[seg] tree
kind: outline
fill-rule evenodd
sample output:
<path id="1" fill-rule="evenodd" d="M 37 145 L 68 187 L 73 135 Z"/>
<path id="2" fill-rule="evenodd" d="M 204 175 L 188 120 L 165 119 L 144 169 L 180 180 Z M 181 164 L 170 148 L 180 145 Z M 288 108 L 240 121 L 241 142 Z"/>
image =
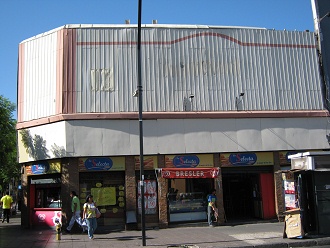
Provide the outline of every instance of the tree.
<path id="1" fill-rule="evenodd" d="M 6 98 L 0 94 L 0 186 L 4 189 L 7 187 L 13 178 L 18 179 L 20 175 L 20 170 L 19 165 L 17 161 L 17 139 L 15 125 L 16 127 L 16 121 L 13 117 L 13 113 L 16 109 L 15 104 L 11 102 Z"/>

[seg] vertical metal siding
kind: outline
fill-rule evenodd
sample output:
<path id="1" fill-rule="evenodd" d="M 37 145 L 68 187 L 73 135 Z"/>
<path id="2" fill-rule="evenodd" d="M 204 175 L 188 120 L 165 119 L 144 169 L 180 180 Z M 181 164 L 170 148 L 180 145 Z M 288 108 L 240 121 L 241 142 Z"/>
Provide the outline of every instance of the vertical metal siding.
<path id="1" fill-rule="evenodd" d="M 163 27 L 159 28 L 155 27 L 142 28 L 142 63 L 143 111 L 236 111 L 235 100 L 241 92 L 245 93 L 242 102 L 242 110 L 309 110 L 324 109 L 316 43 L 313 33 L 293 31 L 279 31 L 256 29 L 222 28 L 197 28 Z M 65 80 L 62 91 L 63 107 L 71 99 L 70 111 L 81 113 L 98 112 L 123 112 L 138 111 L 138 100 L 132 96 L 137 86 L 136 42 L 137 38 L 137 29 L 133 27 L 109 27 L 100 28 L 90 27 L 75 27 L 76 38 L 68 39 L 67 50 L 63 51 L 65 57 L 75 69 L 68 66 L 66 74 L 73 76 Z M 32 120 L 56 114 L 56 84 L 57 80 L 56 67 L 60 66 L 57 56 L 58 32 L 50 32 L 22 42 L 24 55 L 20 57 L 24 68 L 21 82 L 24 83 L 22 121 Z M 93 87 L 91 78 L 92 73 L 99 73 Z M 188 98 L 191 94 L 195 95 L 193 99 Z M 64 70 L 61 78 L 66 77 Z M 62 61 L 62 68 L 67 65 Z M 63 92 L 67 90 L 71 88 L 71 92 Z M 105 77 L 108 81 L 104 82 Z"/>
<path id="2" fill-rule="evenodd" d="M 51 34 L 33 39 L 25 42 L 24 57 L 24 100 L 23 121 L 31 120 L 53 115 L 55 114 L 56 106 L 55 100 L 56 98 L 56 56 L 57 34 L 56 32 Z"/>

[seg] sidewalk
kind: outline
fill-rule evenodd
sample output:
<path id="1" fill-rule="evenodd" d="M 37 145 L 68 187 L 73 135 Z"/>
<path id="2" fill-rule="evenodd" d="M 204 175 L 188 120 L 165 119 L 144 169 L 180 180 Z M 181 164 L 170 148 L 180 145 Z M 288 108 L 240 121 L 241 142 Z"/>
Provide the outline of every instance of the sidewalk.
<path id="1" fill-rule="evenodd" d="M 272 222 L 263 223 L 219 226 L 215 227 L 202 226 L 188 227 L 179 227 L 155 230 L 146 230 L 146 246 L 159 248 L 168 247 L 199 247 L 201 248 L 230 247 L 312 247 L 319 246 L 330 247 L 330 237 L 312 237 L 301 239 L 282 239 L 283 233 L 284 223 Z M 89 240 L 87 234 L 82 234 L 78 233 L 68 234 L 63 233 L 61 240 L 57 241 L 54 230 L 30 230 L 21 228 L 20 223 L 20 216 L 19 214 L 10 218 L 10 223 L 0 223 L 0 247 L 13 248 L 23 247 L 28 248 L 55 247 L 59 248 L 98 247 L 108 247 L 121 248 L 142 247 L 142 235 L 141 231 L 121 231 L 101 233 L 95 232 L 95 240 Z"/>

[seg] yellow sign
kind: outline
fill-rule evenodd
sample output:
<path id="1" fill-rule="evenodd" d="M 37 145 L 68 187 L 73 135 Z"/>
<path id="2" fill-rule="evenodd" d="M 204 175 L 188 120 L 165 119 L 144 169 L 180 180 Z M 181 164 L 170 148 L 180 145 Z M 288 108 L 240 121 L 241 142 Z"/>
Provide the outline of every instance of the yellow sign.
<path id="1" fill-rule="evenodd" d="M 93 157 L 89 158 L 79 158 L 79 171 L 124 171 L 125 169 L 125 157 Z"/>
<path id="2" fill-rule="evenodd" d="M 250 152 L 252 153 L 224 153 L 220 154 L 220 161 L 221 167 L 238 166 L 257 166 L 274 165 L 273 153 L 271 152 L 266 152 L 254 153 Z"/>
<path id="3" fill-rule="evenodd" d="M 168 168 L 183 168 L 210 167 L 214 167 L 213 155 L 211 154 L 188 154 L 184 155 L 166 155 L 165 158 L 165 167 Z"/>
<path id="4" fill-rule="evenodd" d="M 93 195 L 93 199 L 97 206 L 101 206 L 116 205 L 116 188 L 114 187 L 105 187 L 101 188 L 91 188 L 91 194 Z"/>

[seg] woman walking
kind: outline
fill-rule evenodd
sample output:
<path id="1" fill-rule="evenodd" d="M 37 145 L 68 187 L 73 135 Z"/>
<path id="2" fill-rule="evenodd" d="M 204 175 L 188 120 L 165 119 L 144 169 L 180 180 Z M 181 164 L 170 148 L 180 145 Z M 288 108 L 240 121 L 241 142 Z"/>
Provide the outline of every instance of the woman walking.
<path id="1" fill-rule="evenodd" d="M 87 222 L 88 232 L 89 239 L 94 239 L 94 233 L 97 227 L 96 210 L 97 207 L 93 200 L 93 196 L 91 195 L 89 195 L 86 197 L 86 201 L 83 207 L 83 219 L 86 219 Z"/>

